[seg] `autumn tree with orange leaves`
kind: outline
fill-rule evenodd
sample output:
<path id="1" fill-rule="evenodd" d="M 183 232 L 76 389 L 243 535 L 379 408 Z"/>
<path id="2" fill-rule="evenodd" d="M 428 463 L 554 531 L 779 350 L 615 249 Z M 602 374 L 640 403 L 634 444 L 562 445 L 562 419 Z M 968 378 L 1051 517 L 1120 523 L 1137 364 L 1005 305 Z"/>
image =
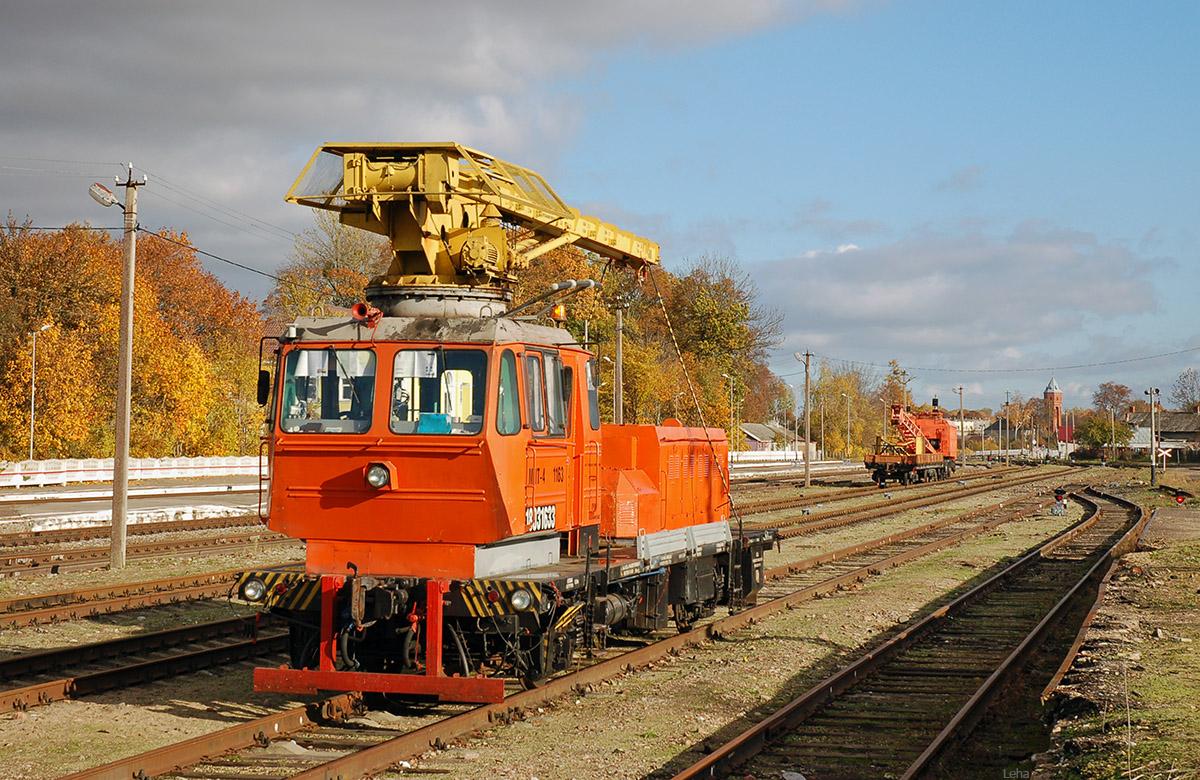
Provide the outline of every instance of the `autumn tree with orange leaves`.
<path id="1" fill-rule="evenodd" d="M 32 373 L 32 332 L 48 325 L 38 336 L 34 457 L 112 457 L 113 449 L 122 243 L 107 233 L 76 224 L 62 231 L 38 231 L 10 216 L 0 230 L 0 422 L 0 459 L 28 457 L 30 380 Z M 163 230 L 139 240 L 135 296 L 130 455 L 148 457 L 248 454 L 256 451 L 261 412 L 253 397 L 263 323 L 254 303 L 230 291 L 202 267 L 186 235 Z"/>

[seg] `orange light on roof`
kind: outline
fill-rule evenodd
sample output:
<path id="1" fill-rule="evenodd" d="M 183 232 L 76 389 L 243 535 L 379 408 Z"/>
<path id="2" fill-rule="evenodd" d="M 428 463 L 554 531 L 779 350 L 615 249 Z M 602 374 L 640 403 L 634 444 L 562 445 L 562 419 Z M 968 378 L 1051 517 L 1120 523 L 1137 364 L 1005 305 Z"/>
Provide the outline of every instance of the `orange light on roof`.
<path id="1" fill-rule="evenodd" d="M 551 311 L 551 319 L 557 322 L 565 322 L 566 318 L 566 306 L 562 303 L 554 305 Z"/>

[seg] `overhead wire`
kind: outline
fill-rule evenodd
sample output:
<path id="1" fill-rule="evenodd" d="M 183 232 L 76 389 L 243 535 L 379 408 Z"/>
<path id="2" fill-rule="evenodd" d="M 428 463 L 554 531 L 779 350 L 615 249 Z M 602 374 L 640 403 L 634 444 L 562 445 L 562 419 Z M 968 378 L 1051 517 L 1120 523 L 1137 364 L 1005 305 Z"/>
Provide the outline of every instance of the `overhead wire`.
<path id="1" fill-rule="evenodd" d="M 707 443 L 714 462 L 718 464 L 717 470 L 725 489 L 726 497 L 732 515 L 737 518 L 739 534 L 743 532 L 743 516 L 732 495 L 731 489 L 731 473 L 720 468 L 714 442 L 709 434 L 709 430 L 690 371 L 684 358 L 662 294 L 657 282 L 653 267 L 647 266 L 647 273 L 653 284 L 657 303 L 661 311 L 679 363 L 692 398 L 700 423 L 700 427 L 704 430 Z M 735 433 L 731 429 L 731 436 Z"/>
<path id="2" fill-rule="evenodd" d="M 896 366 L 902 370 L 960 374 L 993 374 L 1038 373 L 1073 370 L 1125 364 L 1152 360 L 1200 351 L 1200 346 L 1178 350 L 1129 358 L 1068 365 L 997 369 L 979 368 L 950 368 L 904 365 Z M 830 361 L 847 365 L 891 369 L 892 365 L 842 358 L 814 353 L 814 356 Z M 803 372 L 798 370 L 793 372 L 777 373 L 779 377 L 796 376 Z"/>
<path id="3" fill-rule="evenodd" d="M 324 291 L 310 285 L 295 280 L 287 279 L 278 276 L 197 248 L 189 244 L 176 240 L 139 226 L 138 231 L 161 240 L 190 250 L 198 254 L 238 268 L 276 281 L 282 284 L 290 285 L 323 294 Z"/>
<path id="4" fill-rule="evenodd" d="M 139 226 L 136 231 L 191 251 L 197 254 L 238 268 L 273 280 L 279 283 L 301 288 L 323 295 L 326 291 L 305 283 L 291 279 L 286 279 L 278 276 L 200 249 L 190 244 L 163 235 Z M 107 232 L 111 233 L 124 231 L 124 227 L 64 226 L 33 226 L 17 225 L 18 229 L 54 231 L 67 231 L 71 230 Z M 0 232 L 4 227 L 0 226 Z"/>
<path id="5" fill-rule="evenodd" d="M 193 191 L 141 166 L 133 166 L 139 171 L 153 178 L 155 184 L 224 217 L 241 222 L 244 226 L 237 225 L 162 194 L 157 188 L 148 190 L 146 194 L 163 200 L 236 230 L 277 242 L 283 240 L 290 244 L 295 241 L 295 232 L 229 207 Z M 56 175 L 85 178 L 100 175 L 93 171 L 73 171 L 34 167 L 0 164 L 0 175 L 19 176 Z M 46 163 L 125 167 L 126 164 L 107 161 L 91 161 L 4 155 L 0 155 L 0 159 L 34 163 Z"/>
<path id="6" fill-rule="evenodd" d="M 279 244 L 283 237 L 277 234 L 264 231 L 254 232 L 245 227 L 207 213 L 167 196 L 156 190 L 152 192 L 147 190 L 148 194 L 204 217 L 217 223 L 259 238 L 264 238 Z M 288 234 L 288 244 L 294 242 L 294 234 Z"/>
<path id="7" fill-rule="evenodd" d="M 230 218 L 243 222 L 250 227 L 278 238 L 294 241 L 296 233 L 285 228 L 229 207 L 180 185 L 152 171 L 138 167 L 141 171 L 153 178 L 154 182 L 179 195 Z M 191 208 L 182 204 L 164 197 L 159 194 L 159 196 L 185 208 Z"/>

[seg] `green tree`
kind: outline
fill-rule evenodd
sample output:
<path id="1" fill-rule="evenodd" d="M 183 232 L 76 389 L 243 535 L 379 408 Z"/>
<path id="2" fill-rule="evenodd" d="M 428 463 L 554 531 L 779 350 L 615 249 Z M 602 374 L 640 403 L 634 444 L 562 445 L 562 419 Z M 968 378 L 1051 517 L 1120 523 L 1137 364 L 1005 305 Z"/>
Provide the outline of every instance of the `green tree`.
<path id="1" fill-rule="evenodd" d="M 1108 448 L 1115 439 L 1116 446 L 1124 446 L 1128 444 L 1133 434 L 1132 428 L 1121 420 L 1117 419 L 1114 425 L 1109 415 L 1104 414 L 1092 414 L 1077 423 L 1075 430 L 1075 442 L 1088 449 L 1099 449 Z"/>

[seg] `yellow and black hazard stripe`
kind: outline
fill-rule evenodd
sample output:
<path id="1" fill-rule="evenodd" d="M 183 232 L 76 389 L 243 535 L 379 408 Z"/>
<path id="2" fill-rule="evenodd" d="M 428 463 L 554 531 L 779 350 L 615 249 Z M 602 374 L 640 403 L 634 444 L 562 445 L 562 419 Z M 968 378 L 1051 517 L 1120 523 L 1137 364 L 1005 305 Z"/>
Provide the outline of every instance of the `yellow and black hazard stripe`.
<path id="1" fill-rule="evenodd" d="M 554 631 L 563 631 L 571 623 L 578 613 L 586 605 L 581 601 L 567 608 L 555 622 L 554 627 Z"/>
<path id="2" fill-rule="evenodd" d="M 463 582 L 459 593 L 468 612 L 472 617 L 481 617 L 517 614 L 523 611 L 512 607 L 511 595 L 518 590 L 529 591 L 531 608 L 536 611 L 541 601 L 542 593 L 542 586 L 534 582 L 511 580 L 468 580 Z"/>
<path id="3" fill-rule="evenodd" d="M 240 600 L 247 601 L 243 596 L 243 589 L 246 583 L 255 579 L 262 581 L 266 589 L 265 599 L 255 602 L 246 602 L 267 607 L 296 611 L 319 610 L 320 606 L 321 583 L 319 578 L 311 578 L 299 571 L 249 571 L 239 575 L 233 587 L 233 595 Z"/>

